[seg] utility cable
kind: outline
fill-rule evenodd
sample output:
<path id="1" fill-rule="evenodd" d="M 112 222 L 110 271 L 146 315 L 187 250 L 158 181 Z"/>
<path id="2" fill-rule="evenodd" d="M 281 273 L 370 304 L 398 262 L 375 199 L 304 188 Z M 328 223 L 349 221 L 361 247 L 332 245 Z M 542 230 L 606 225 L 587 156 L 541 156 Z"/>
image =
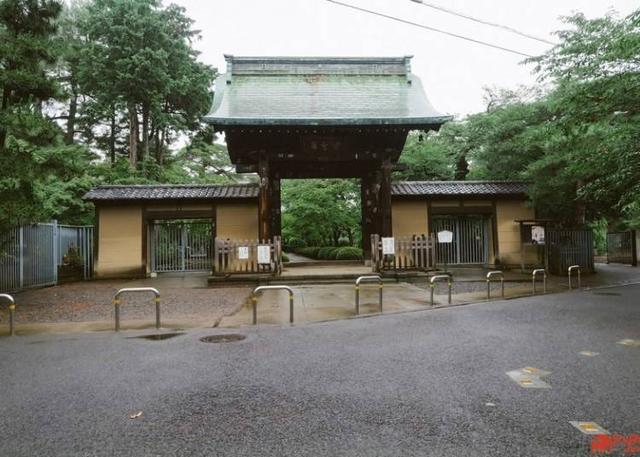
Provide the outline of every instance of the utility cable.
<path id="1" fill-rule="evenodd" d="M 341 2 L 337 0 L 325 0 L 331 3 L 348 8 L 385 18 L 417 27 L 450 36 L 456 38 L 471 42 L 525 57 L 530 58 L 535 56 L 528 54 L 512 49 L 486 42 L 461 35 L 425 25 L 375 11 L 363 8 L 350 4 Z"/>

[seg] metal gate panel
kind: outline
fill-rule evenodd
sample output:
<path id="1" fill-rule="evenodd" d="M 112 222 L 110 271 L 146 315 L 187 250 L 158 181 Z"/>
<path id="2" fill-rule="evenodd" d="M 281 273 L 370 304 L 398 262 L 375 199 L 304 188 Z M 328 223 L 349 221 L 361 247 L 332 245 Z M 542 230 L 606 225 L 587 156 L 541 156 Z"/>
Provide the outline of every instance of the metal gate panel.
<path id="1" fill-rule="evenodd" d="M 212 222 L 203 220 L 183 220 L 179 221 L 156 221 L 151 226 L 150 246 L 151 258 L 151 271 L 156 272 L 172 272 L 207 271 L 211 269 L 213 260 L 212 233 Z"/>
<path id="2" fill-rule="evenodd" d="M 488 253 L 488 239 L 487 220 L 484 216 L 463 215 L 459 216 L 434 216 L 432 220 L 434 233 L 443 230 L 448 230 L 453 232 L 453 236 L 452 243 L 437 243 L 437 262 L 449 264 L 483 264 L 487 263 Z"/>
<path id="3" fill-rule="evenodd" d="M 636 233 L 632 230 L 628 231 L 618 232 L 611 232 L 607 233 L 607 263 L 619 263 L 637 266 Z"/>

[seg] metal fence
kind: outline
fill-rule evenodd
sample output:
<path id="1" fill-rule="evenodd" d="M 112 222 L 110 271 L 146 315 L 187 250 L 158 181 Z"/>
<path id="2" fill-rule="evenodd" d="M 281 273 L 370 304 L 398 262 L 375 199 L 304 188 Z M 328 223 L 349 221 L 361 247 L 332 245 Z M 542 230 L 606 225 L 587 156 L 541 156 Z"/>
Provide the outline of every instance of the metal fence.
<path id="1" fill-rule="evenodd" d="M 636 232 L 633 229 L 628 231 L 616 232 L 611 232 L 607 233 L 607 263 L 619 263 L 637 266 Z"/>
<path id="2" fill-rule="evenodd" d="M 579 265 L 583 272 L 590 272 L 594 271 L 594 242 L 593 233 L 589 230 L 548 230 L 546 236 L 546 242 L 548 245 L 549 267 L 550 271 L 554 274 L 561 275 L 566 275 L 568 267 L 574 265 Z"/>
<path id="3" fill-rule="evenodd" d="M 62 225 L 52 222 L 25 225 L 11 229 L 8 233 L 0 236 L 0 291 L 13 291 L 25 288 L 52 285 L 56 284 L 58 280 L 58 268 L 64 265 L 69 259 L 71 254 L 75 254 L 81 263 L 82 275 L 85 280 L 92 277 L 93 255 L 93 226 L 70 226 Z"/>
<path id="4" fill-rule="evenodd" d="M 151 227 L 151 268 L 153 272 L 198 271 L 211 271 L 213 261 L 212 236 L 213 225 L 211 221 L 201 220 L 176 221 L 156 222 Z"/>
<path id="5" fill-rule="evenodd" d="M 452 242 L 448 243 L 436 243 L 436 255 L 438 264 L 483 264 L 487 263 L 489 248 L 489 238 L 488 219 L 484 216 L 465 215 L 461 216 L 447 216 L 433 215 L 433 233 L 437 233 L 443 230 L 451 231 L 453 234 Z"/>

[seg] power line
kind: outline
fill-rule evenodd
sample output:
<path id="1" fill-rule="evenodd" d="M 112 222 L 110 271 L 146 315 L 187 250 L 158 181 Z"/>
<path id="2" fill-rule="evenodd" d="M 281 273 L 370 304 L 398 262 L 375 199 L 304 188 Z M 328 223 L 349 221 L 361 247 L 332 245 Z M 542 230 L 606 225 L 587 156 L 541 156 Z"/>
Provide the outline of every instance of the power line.
<path id="1" fill-rule="evenodd" d="M 502 29 L 521 36 L 551 45 L 555 45 L 556 43 L 518 30 L 512 27 L 496 23 L 491 22 L 475 17 L 431 3 L 426 2 L 423 0 L 409 0 L 411 1 L 433 9 L 435 9 L 445 13 L 457 16 L 482 24 Z"/>
<path id="2" fill-rule="evenodd" d="M 335 0 L 325 0 L 338 5 L 385 18 L 417 27 L 446 35 L 471 42 L 489 47 L 525 57 L 529 58 L 534 56 L 519 51 L 493 44 L 450 32 L 421 24 L 403 19 L 393 16 L 345 3 Z"/>

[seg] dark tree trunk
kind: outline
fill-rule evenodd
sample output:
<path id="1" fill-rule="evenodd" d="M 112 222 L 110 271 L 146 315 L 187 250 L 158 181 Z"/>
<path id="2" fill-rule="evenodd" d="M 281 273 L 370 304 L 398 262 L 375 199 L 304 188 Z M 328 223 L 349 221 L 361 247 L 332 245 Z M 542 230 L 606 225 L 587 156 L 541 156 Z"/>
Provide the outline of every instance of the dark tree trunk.
<path id="1" fill-rule="evenodd" d="M 336 248 L 339 244 L 340 233 L 339 229 L 333 229 L 332 238 L 333 236 L 333 246 L 336 246 Z"/>
<path id="2" fill-rule="evenodd" d="M 109 144 L 109 153 L 112 167 L 116 161 L 115 142 L 116 144 L 116 119 L 115 108 L 111 115 L 110 133 Z"/>
<path id="3" fill-rule="evenodd" d="M 7 110 L 9 105 L 9 100 L 11 95 L 11 91 L 6 85 L 3 89 L 1 109 L 2 113 Z M 6 129 L 1 122 L 0 125 L 0 150 L 4 149 L 4 145 L 6 136 Z"/>
<path id="4" fill-rule="evenodd" d="M 145 159 L 149 157 L 149 106 L 145 103 L 142 108 L 142 141 L 143 145 L 142 158 Z"/>
<path id="5" fill-rule="evenodd" d="M 71 85 L 72 96 L 70 100 L 69 106 L 69 110 L 66 128 L 65 139 L 65 144 L 70 145 L 74 143 L 74 138 L 76 119 L 77 112 L 78 100 L 77 84 L 72 80 Z"/>
<path id="6" fill-rule="evenodd" d="M 138 136 L 139 132 L 138 123 L 138 116 L 135 104 L 131 103 L 129 105 L 129 158 L 130 164 L 132 168 L 136 168 L 138 160 Z"/>
<path id="7" fill-rule="evenodd" d="M 466 154 L 461 154 L 458 158 L 456 162 L 455 179 L 458 180 L 465 180 L 469 172 L 469 166 L 468 162 L 466 158 Z"/>
<path id="8" fill-rule="evenodd" d="M 578 194 L 580 190 L 584 185 L 584 183 L 582 180 L 578 180 L 576 184 L 576 190 L 575 221 L 577 226 L 581 228 L 585 225 L 586 219 L 586 206 L 583 200 Z"/>
<path id="9" fill-rule="evenodd" d="M 163 165 L 164 151 L 163 147 L 164 147 L 165 128 L 159 130 L 156 134 L 156 150 L 155 154 L 157 163 L 162 167 Z"/>

